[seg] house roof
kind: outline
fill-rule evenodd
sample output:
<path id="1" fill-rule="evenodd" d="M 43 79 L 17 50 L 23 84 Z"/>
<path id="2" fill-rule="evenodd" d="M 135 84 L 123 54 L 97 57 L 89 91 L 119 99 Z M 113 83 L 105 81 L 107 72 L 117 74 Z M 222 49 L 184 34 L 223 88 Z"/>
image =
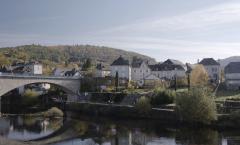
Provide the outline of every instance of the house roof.
<path id="1" fill-rule="evenodd" d="M 162 63 L 164 64 L 177 65 L 179 65 L 184 66 L 184 65 L 181 61 L 172 59 L 167 59 L 167 60 Z"/>
<path id="2" fill-rule="evenodd" d="M 140 59 L 134 59 L 132 62 L 131 66 L 134 68 L 138 68 L 144 63 L 148 64 L 148 61 Z"/>
<path id="3" fill-rule="evenodd" d="M 217 61 L 212 58 L 205 58 L 198 64 L 207 65 L 220 65 Z"/>
<path id="4" fill-rule="evenodd" d="M 186 70 L 182 67 L 184 66 L 172 64 L 167 64 L 163 63 L 161 64 L 149 65 L 149 68 L 153 71 L 171 71 L 176 69 L 177 70 L 184 70 L 182 71 Z"/>
<path id="5" fill-rule="evenodd" d="M 116 65 L 129 65 L 129 61 L 125 59 L 121 56 L 119 58 L 114 61 L 111 65 L 111 66 Z"/>
<path id="6" fill-rule="evenodd" d="M 143 62 L 143 60 L 134 60 L 132 63 L 132 67 L 135 68 L 139 68 Z"/>
<path id="7" fill-rule="evenodd" d="M 225 74 L 230 73 L 240 73 L 240 62 L 231 62 L 225 67 L 224 72 L 225 70 Z"/>

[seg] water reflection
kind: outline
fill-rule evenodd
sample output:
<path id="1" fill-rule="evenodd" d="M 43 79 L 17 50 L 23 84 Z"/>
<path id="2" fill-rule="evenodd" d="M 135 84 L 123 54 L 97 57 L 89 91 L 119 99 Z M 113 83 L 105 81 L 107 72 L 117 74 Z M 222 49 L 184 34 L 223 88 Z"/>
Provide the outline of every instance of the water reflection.
<path id="1" fill-rule="evenodd" d="M 8 117 L 0 118 L 0 135 L 11 139 L 23 140 L 27 140 L 34 139 L 41 137 L 46 136 L 52 133 L 56 130 L 61 127 L 62 123 L 62 119 L 53 119 L 55 120 L 46 119 L 42 117 L 32 117 L 14 116 L 10 116 L 12 117 Z"/>
<path id="2" fill-rule="evenodd" d="M 206 129 L 195 129 L 177 128 L 165 127 L 160 125 L 156 122 L 147 123 L 145 122 L 141 123 L 134 121 L 130 122 L 120 121 L 113 122 L 94 120 L 96 121 L 89 121 L 78 120 L 77 122 L 76 120 L 72 129 L 75 130 L 79 137 L 66 141 L 53 144 L 56 145 L 237 145 L 240 143 L 240 139 L 238 136 L 240 135 L 240 131 L 231 132 L 219 132 L 215 130 L 204 128 Z"/>

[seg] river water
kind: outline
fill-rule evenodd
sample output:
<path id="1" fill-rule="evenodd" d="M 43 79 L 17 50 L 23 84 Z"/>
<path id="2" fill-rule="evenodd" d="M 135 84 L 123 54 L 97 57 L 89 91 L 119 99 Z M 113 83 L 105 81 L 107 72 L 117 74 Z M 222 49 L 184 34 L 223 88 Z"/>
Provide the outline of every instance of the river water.
<path id="1" fill-rule="evenodd" d="M 213 130 L 208 128 L 194 129 L 185 128 L 169 126 L 165 124 L 160 123 L 157 121 L 124 120 L 116 120 L 103 118 L 83 117 L 81 116 L 76 119 L 71 119 L 72 126 L 67 129 L 71 131 L 74 137 L 64 138 L 67 140 L 57 142 L 51 144 L 56 145 L 240 145 L 240 131 L 236 130 L 220 131 Z M 0 135 L 11 139 L 22 140 L 30 140 L 42 137 L 47 136 L 62 127 L 63 123 L 62 119 L 53 119 L 55 120 L 40 118 L 42 117 L 29 117 L 14 116 L 10 117 L 0 118 Z"/>

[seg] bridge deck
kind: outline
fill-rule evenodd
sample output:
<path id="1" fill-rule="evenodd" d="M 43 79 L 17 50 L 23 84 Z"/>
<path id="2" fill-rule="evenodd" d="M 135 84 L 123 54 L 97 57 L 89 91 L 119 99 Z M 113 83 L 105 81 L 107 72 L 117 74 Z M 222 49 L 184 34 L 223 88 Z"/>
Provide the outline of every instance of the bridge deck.
<path id="1" fill-rule="evenodd" d="M 9 74 L 3 73 L 5 74 L 0 74 L 0 78 L 6 79 L 6 78 L 10 79 L 9 78 L 13 79 L 17 78 L 16 79 L 18 78 L 23 79 L 57 79 L 64 80 L 62 79 L 73 80 L 78 80 L 82 78 L 78 76 L 65 77 L 67 76 L 51 76 L 35 75 L 30 75 L 14 74 Z"/>

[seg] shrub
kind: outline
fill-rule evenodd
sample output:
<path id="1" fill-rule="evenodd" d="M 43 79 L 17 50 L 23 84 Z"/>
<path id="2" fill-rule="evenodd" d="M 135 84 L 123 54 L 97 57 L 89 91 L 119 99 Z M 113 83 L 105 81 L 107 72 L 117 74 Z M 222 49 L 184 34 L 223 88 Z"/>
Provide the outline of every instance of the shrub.
<path id="1" fill-rule="evenodd" d="M 152 97 L 151 98 L 151 103 L 154 107 L 155 106 L 166 104 L 172 104 L 174 102 L 176 95 L 175 91 L 163 89 L 159 88 L 161 89 L 155 89 Z"/>
<path id="2" fill-rule="evenodd" d="M 151 107 L 150 100 L 144 96 L 142 96 L 137 102 L 135 106 L 138 112 L 142 114 L 147 114 L 151 111 Z"/>
<path id="3" fill-rule="evenodd" d="M 212 96 L 210 96 L 206 89 L 193 88 L 188 92 L 184 92 L 179 95 L 176 99 L 176 101 L 177 111 L 184 121 L 193 122 L 198 122 L 208 124 L 212 121 L 216 120 L 217 119 L 216 106 L 214 99 Z"/>
<path id="4" fill-rule="evenodd" d="M 56 107 L 53 107 L 49 109 L 49 110 L 44 113 L 44 117 L 63 117 L 64 114 L 63 114 L 62 110 L 61 110 Z"/>

